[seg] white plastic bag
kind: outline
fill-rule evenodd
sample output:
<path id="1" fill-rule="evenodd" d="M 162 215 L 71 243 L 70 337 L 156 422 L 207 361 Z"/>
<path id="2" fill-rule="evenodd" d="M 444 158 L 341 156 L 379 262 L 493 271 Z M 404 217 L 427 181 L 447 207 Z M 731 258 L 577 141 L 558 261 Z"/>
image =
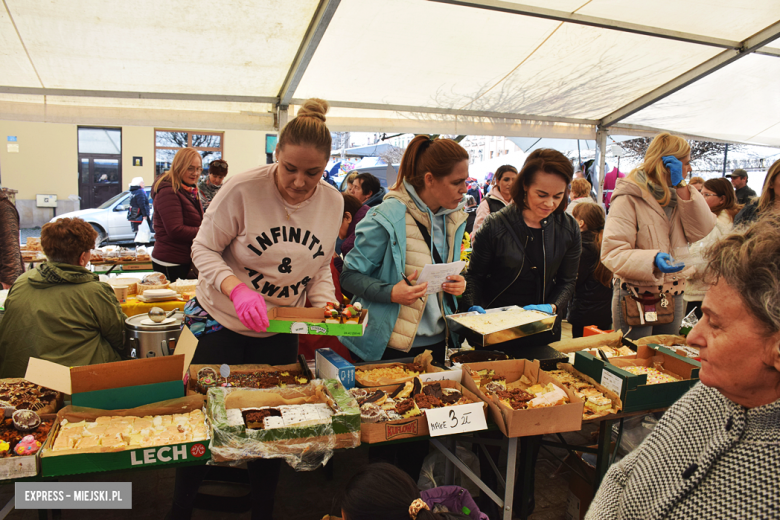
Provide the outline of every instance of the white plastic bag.
<path id="1" fill-rule="evenodd" d="M 444 455 L 436 449 L 425 457 L 417 484 L 420 490 L 425 490 L 444 485 L 444 475 L 446 460 Z M 458 458 L 478 476 L 480 475 L 480 466 L 478 457 L 472 452 L 462 446 L 458 445 L 456 449 L 456 454 Z M 457 468 L 455 468 L 455 480 L 454 485 L 461 486 L 468 490 L 472 497 L 478 497 L 480 494 L 480 489 L 467 477 Z"/>
<path id="2" fill-rule="evenodd" d="M 137 243 L 146 243 L 150 242 L 151 238 L 151 231 L 146 218 L 140 224 L 134 241 Z"/>

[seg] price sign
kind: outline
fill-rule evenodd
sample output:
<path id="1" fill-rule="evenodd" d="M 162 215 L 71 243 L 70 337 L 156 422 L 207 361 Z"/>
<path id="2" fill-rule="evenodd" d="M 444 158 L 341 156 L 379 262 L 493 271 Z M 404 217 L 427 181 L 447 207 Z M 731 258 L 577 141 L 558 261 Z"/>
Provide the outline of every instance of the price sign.
<path id="1" fill-rule="evenodd" d="M 454 369 L 452 370 L 447 370 L 439 372 L 422 374 L 418 377 L 420 377 L 422 383 L 435 381 L 450 380 L 461 384 L 462 376 L 462 369 Z"/>
<path id="2" fill-rule="evenodd" d="M 425 410 L 425 414 L 428 424 L 430 437 L 433 437 L 475 431 L 483 430 L 487 428 L 485 416 L 482 403 L 471 403 L 463 405 Z"/>
<path id="3" fill-rule="evenodd" d="M 610 372 L 606 369 L 603 369 L 602 372 L 601 384 L 608 389 L 614 392 L 619 396 L 621 395 L 623 380 L 618 376 Z"/>

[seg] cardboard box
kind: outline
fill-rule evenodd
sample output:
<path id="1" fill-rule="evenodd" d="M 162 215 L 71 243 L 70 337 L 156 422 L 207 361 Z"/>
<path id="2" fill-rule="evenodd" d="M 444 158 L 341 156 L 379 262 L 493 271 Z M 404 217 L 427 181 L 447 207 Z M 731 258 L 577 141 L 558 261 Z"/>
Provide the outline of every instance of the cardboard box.
<path id="1" fill-rule="evenodd" d="M 364 377 L 364 371 L 401 366 L 405 364 L 397 361 L 388 361 L 390 362 L 367 363 L 361 364 L 356 366 L 355 380 L 358 386 L 365 387 L 377 387 L 387 385 L 395 385 L 414 380 L 417 376 L 411 375 L 395 379 L 386 377 L 375 379 L 368 379 Z M 432 374 L 445 372 L 446 370 L 433 364 L 432 351 L 426 350 L 415 357 L 412 362 L 421 365 L 422 369 L 421 374 Z M 441 379 L 447 379 L 443 377 Z"/>
<path id="2" fill-rule="evenodd" d="M 579 431 L 582 427 L 582 417 L 584 402 L 571 391 L 541 369 L 538 361 L 520 360 L 505 360 L 468 364 L 464 365 L 464 385 L 488 404 L 492 418 L 506 437 L 517 437 L 574 431 Z M 469 374 L 469 370 L 481 370 L 483 369 L 493 369 L 498 376 L 503 376 L 509 384 L 518 380 L 524 375 L 534 384 L 538 382 L 544 385 L 552 383 L 565 391 L 571 403 L 551 407 L 520 410 L 511 410 L 499 405 L 496 399 L 483 393 Z"/>
<path id="3" fill-rule="evenodd" d="M 198 339 L 185 326 L 176 347 L 176 355 L 115 362 L 77 367 L 68 367 L 37 358 L 30 358 L 25 378 L 29 381 L 72 396 L 71 400 L 73 405 L 104 410 L 128 409 L 160 401 L 184 396 L 184 388 L 183 379 L 197 347 Z"/>
<path id="4" fill-rule="evenodd" d="M 355 400 L 337 380 L 329 379 L 303 386 L 276 389 L 210 388 L 208 395 L 207 415 L 212 431 L 211 456 L 217 462 L 255 458 L 274 458 L 301 455 L 311 452 L 357 447 L 360 443 L 360 411 Z M 306 426 L 265 429 L 248 429 L 244 424 L 234 425 L 229 423 L 227 409 L 250 408 L 267 406 L 267 400 L 263 394 L 274 393 L 282 396 L 287 403 L 294 403 L 296 399 L 317 396 L 320 383 L 326 392 L 338 405 L 340 412 L 331 416 L 329 422 Z"/>
<path id="5" fill-rule="evenodd" d="M 117 448 L 98 453 L 78 453 L 71 450 L 60 452 L 51 449 L 59 431 L 59 423 L 64 419 L 75 422 L 94 419 L 100 416 L 122 415 L 131 416 L 162 415 L 177 413 L 187 413 L 197 409 L 202 409 L 205 403 L 205 396 L 191 396 L 124 410 L 103 410 L 66 407 L 57 414 L 58 422 L 52 431 L 47 442 L 41 449 L 41 475 L 47 477 L 165 465 L 175 463 L 190 462 L 194 464 L 202 464 L 211 458 L 208 439 L 171 445 L 125 449 Z"/>
<path id="6" fill-rule="evenodd" d="M 317 378 L 326 379 L 338 379 L 346 389 L 352 389 L 355 385 L 355 366 L 340 356 L 330 348 L 324 348 L 315 350 L 315 372 Z"/>
<path id="7" fill-rule="evenodd" d="M 569 491 L 567 503 L 567 510 L 565 516 L 565 520 L 583 520 L 591 503 L 594 496 L 593 482 L 595 481 L 595 468 L 586 462 L 579 456 L 579 451 L 573 454 L 568 455 L 564 461 L 566 465 L 570 466 L 573 470 L 569 479 Z M 582 476 L 587 476 L 589 480 L 585 480 Z"/>
<path id="8" fill-rule="evenodd" d="M 268 312 L 269 324 L 267 332 L 335 336 L 360 336 L 364 334 L 368 319 L 368 309 L 363 309 L 358 323 L 326 323 L 323 309 L 315 308 L 283 307 L 275 307 Z"/>
<path id="9" fill-rule="evenodd" d="M 8 480 L 36 476 L 40 470 L 40 457 L 41 449 L 35 455 L 21 456 L 0 457 L 0 480 Z M 50 420 L 56 423 L 57 415 L 53 414 L 39 414 L 42 421 Z M 42 446 L 46 444 L 55 428 L 53 425 L 48 436 Z"/>
<path id="10" fill-rule="evenodd" d="M 230 374 L 268 372 L 303 372 L 304 368 L 299 363 L 284 365 L 269 365 L 265 364 L 259 365 L 229 365 L 230 370 Z M 188 371 L 188 375 L 186 379 L 186 395 L 204 395 L 199 390 L 197 386 L 198 373 L 202 368 L 211 367 L 218 375 L 220 372 L 220 364 L 203 364 L 199 365 L 191 364 Z M 313 379 L 312 375 L 307 365 L 304 373 L 309 379 Z"/>
<path id="11" fill-rule="evenodd" d="M 425 414 L 420 415 L 409 419 L 372 423 L 361 423 L 361 442 L 369 444 L 416 437 L 429 436 L 428 423 Z M 484 401 L 468 389 L 453 381 L 444 380 L 436 382 L 444 388 L 454 388 L 474 402 Z M 376 388 L 389 393 L 396 389 L 399 385 L 389 385 Z M 483 409 L 487 414 L 486 405 Z M 450 408 L 458 408 L 454 406 Z"/>
<path id="12" fill-rule="evenodd" d="M 620 395 L 624 412 L 665 408 L 672 405 L 698 381 L 698 375 L 701 364 L 691 359 L 680 356 L 665 347 L 654 345 L 638 345 L 637 354 L 633 356 L 610 358 L 610 365 L 588 353 L 580 352 L 575 353 L 574 367 Z M 663 368 L 683 378 L 681 381 L 648 385 L 646 375 L 636 375 L 620 369 L 620 366 L 639 365 L 652 367 L 656 362 L 662 363 Z"/>

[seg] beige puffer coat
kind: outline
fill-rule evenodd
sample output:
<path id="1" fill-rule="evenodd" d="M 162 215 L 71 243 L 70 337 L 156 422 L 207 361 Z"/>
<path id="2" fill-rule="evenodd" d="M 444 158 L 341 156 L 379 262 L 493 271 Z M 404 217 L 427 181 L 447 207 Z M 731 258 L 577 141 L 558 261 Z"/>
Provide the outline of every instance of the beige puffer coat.
<path id="1" fill-rule="evenodd" d="M 650 193 L 629 179 L 618 179 L 612 198 L 610 210 L 604 230 L 601 253 L 601 261 L 623 284 L 637 289 L 640 294 L 646 291 L 653 293 L 661 291 L 679 295 L 684 289 L 688 268 L 678 273 L 665 274 L 660 272 L 655 265 L 655 256 L 660 252 L 673 254 L 675 248 L 682 247 L 702 239 L 715 227 L 716 217 L 710 210 L 703 196 L 695 188 L 688 186 L 692 198 L 687 201 L 677 198 L 677 206 L 672 210 L 671 218 L 667 218 L 665 211 Z"/>
<path id="2" fill-rule="evenodd" d="M 401 185 L 400 189 L 390 191 L 384 199 L 395 198 L 404 203 L 407 209 L 405 217 L 406 240 L 406 264 L 403 272 L 407 277 L 412 275 L 415 270 L 420 274 L 425 265 L 433 263 L 431 252 L 414 220 L 423 224 L 430 234 L 431 224 L 429 216 L 418 208 L 405 188 Z M 411 348 L 429 296 L 425 296 L 424 301 L 416 300 L 412 306 L 401 305 L 399 315 L 388 343 L 388 347 L 406 352 Z M 454 254 L 460 252 L 460 244 L 454 244 L 454 238 L 458 227 L 468 218 L 464 211 L 458 211 L 447 216 L 446 220 L 448 249 L 449 253 L 446 262 L 451 262 L 457 259 Z M 443 291 L 436 295 L 439 300 L 439 307 L 442 308 Z M 444 336 L 449 336 L 447 331 Z"/>

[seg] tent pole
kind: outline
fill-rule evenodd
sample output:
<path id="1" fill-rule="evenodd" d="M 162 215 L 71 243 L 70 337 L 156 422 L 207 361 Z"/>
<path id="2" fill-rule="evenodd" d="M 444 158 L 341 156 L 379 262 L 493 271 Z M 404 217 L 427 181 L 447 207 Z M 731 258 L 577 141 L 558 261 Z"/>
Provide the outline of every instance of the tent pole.
<path id="1" fill-rule="evenodd" d="M 596 152 L 597 170 L 597 180 L 598 184 L 597 191 L 597 203 L 603 207 L 604 207 L 603 193 L 606 170 L 605 172 L 606 166 L 605 160 L 606 154 L 607 130 L 599 125 L 596 135 L 596 142 L 597 148 Z"/>
<path id="2" fill-rule="evenodd" d="M 728 147 L 729 147 L 728 143 L 725 144 L 724 157 L 722 173 L 722 177 L 726 176 L 727 163 Z"/>
<path id="3" fill-rule="evenodd" d="M 581 140 L 577 139 L 578 153 L 578 168 L 582 168 L 581 152 L 580 145 L 580 141 Z M 584 177 L 584 173 L 583 171 L 583 175 Z"/>

